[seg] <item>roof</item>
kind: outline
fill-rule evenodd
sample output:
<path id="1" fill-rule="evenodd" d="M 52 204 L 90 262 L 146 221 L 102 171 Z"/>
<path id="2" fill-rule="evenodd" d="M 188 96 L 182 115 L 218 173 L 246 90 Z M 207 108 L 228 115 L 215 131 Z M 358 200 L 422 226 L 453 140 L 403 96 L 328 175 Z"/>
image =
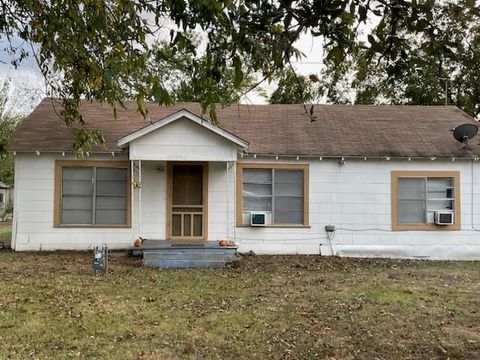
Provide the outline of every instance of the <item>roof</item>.
<path id="1" fill-rule="evenodd" d="M 472 151 L 464 151 L 461 144 L 455 141 L 450 131 L 454 127 L 467 122 L 474 123 L 473 118 L 454 106 L 345 105 L 316 105 L 314 111 L 317 121 L 311 122 L 300 105 L 235 105 L 227 107 L 217 106 L 217 116 L 222 129 L 249 143 L 247 152 L 260 154 L 311 156 L 388 156 L 396 157 L 465 156 L 480 155 L 480 148 L 477 140 L 471 141 Z M 119 107 L 116 120 L 110 106 L 106 104 L 82 101 L 80 111 L 90 127 L 102 131 L 106 141 L 105 148 L 97 151 L 120 151 L 117 140 L 133 133 L 144 127 L 161 120 L 181 110 L 186 110 L 201 117 L 200 105 L 196 103 L 178 103 L 169 107 L 164 107 L 154 103 L 145 103 L 149 113 L 150 121 L 144 119 L 137 111 L 135 102 L 124 102 L 125 108 Z M 71 151 L 73 138 L 71 129 L 67 128 L 59 114 L 61 109 L 59 100 L 45 98 L 17 129 L 9 147 L 10 151 Z"/>

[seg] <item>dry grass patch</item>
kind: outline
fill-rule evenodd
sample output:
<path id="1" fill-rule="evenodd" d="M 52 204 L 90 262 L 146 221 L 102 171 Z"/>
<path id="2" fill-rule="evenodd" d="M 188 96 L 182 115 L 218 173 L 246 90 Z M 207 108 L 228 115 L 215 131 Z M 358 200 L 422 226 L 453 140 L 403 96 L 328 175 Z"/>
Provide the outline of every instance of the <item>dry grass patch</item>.
<path id="1" fill-rule="evenodd" d="M 478 358 L 480 354 L 480 264 L 476 262 L 441 262 L 343 259 L 311 256 L 279 257 L 247 257 L 235 268 L 195 270 L 163 270 L 144 268 L 136 259 L 116 258 L 111 260 L 111 273 L 107 276 L 92 277 L 90 253 L 22 253 L 0 252 L 0 358 L 66 358 L 70 357 L 115 359 L 254 358 L 416 359 L 434 358 L 467 359 Z"/>

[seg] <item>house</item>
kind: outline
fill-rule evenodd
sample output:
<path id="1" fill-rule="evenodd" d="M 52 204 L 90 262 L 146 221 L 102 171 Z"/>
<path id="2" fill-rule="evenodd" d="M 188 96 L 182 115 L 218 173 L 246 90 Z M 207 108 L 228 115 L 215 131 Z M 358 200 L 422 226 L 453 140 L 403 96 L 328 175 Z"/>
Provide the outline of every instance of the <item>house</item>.
<path id="1" fill-rule="evenodd" d="M 230 240 L 237 241 L 241 252 L 253 251 L 258 254 L 312 254 L 375 257 L 449 259 L 480 259 L 480 150 L 477 139 L 471 141 L 471 149 L 467 150 L 452 137 L 451 129 L 465 123 L 474 123 L 473 119 L 457 108 L 450 106 L 315 106 L 317 121 L 311 122 L 300 105 L 235 105 L 217 110 L 219 126 L 202 118 L 198 103 L 182 103 L 169 107 L 147 104 L 150 122 L 137 113 L 135 103 L 126 102 L 114 119 L 110 106 L 83 101 L 80 110 L 90 127 L 103 131 L 106 143 L 84 158 L 76 158 L 72 152 L 72 130 L 65 126 L 59 116 L 61 103 L 54 99 L 45 99 L 19 127 L 9 148 L 15 155 L 15 187 L 12 247 L 16 250 L 86 249 L 105 243 L 114 249 L 130 248 L 137 238 L 177 241 L 189 240 L 195 242 Z"/>

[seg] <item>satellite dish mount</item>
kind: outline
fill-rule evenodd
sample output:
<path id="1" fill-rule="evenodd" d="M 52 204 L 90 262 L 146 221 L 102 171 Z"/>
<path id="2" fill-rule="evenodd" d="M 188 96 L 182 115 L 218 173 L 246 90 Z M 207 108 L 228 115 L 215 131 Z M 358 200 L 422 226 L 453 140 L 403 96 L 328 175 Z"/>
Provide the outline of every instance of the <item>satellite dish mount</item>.
<path id="1" fill-rule="evenodd" d="M 469 144 L 469 140 L 476 136 L 478 132 L 478 126 L 474 124 L 470 123 L 466 123 L 466 124 L 461 125 L 451 130 L 453 135 L 456 140 L 464 145 L 463 148 L 465 150 L 471 150 L 471 148 Z"/>

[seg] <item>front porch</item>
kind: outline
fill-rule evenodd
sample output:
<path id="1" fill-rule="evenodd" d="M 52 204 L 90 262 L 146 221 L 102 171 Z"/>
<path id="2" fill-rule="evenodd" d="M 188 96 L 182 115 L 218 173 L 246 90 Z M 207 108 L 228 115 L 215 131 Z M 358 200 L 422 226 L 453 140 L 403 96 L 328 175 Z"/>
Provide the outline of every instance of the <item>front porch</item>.
<path id="1" fill-rule="evenodd" d="M 246 147 L 246 143 L 233 135 L 188 112 L 181 112 L 170 119 L 163 119 L 119 140 L 118 145 L 128 149 L 131 166 L 132 198 L 132 222 L 134 239 L 144 239 L 142 249 L 133 249 L 134 254 L 143 257 L 144 265 L 160 267 L 199 267 L 222 266 L 235 259 L 236 247 L 220 247 L 219 241 L 235 242 L 235 167 L 238 152 Z"/>

